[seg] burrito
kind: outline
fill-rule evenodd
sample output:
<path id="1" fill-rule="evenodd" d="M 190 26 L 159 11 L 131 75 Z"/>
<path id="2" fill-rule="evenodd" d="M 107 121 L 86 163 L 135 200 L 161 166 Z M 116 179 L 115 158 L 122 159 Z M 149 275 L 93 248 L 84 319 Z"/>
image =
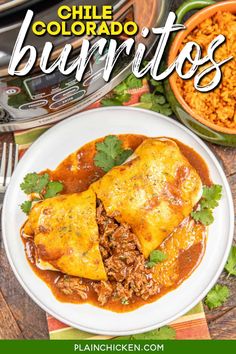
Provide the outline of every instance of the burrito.
<path id="1" fill-rule="evenodd" d="M 120 223 L 127 223 L 138 238 L 141 245 L 142 252 L 146 259 L 153 250 L 157 248 L 168 235 L 192 212 L 193 208 L 202 196 L 202 185 L 201 178 L 181 152 L 177 144 L 172 140 L 164 138 L 151 138 L 146 140 L 136 149 L 134 154 L 121 166 L 115 167 L 99 180 L 89 187 L 96 193 L 98 199 L 101 200 L 108 216 L 113 217 Z"/>
<path id="2" fill-rule="evenodd" d="M 28 219 L 23 228 L 23 236 L 33 238 L 36 256 L 36 265 L 42 269 L 57 270 L 69 275 L 95 280 L 106 280 L 107 276 L 105 270 L 99 248 L 99 242 L 98 227 L 96 221 L 96 195 L 91 189 L 81 193 L 68 195 L 63 195 L 47 199 L 36 204 L 31 211 Z"/>

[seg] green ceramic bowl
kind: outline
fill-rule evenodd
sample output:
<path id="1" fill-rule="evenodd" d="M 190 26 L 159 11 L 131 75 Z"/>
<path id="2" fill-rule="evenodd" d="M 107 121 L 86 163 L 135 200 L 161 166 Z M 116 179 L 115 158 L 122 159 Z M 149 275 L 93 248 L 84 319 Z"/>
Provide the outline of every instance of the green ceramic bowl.
<path id="1" fill-rule="evenodd" d="M 167 98 L 170 102 L 171 106 L 177 117 L 182 123 L 202 138 L 212 143 L 227 146 L 231 146 L 236 147 L 236 129 L 223 128 L 206 120 L 191 109 L 179 93 L 175 83 L 174 74 L 165 82 L 165 89 Z M 182 31 L 175 37 L 169 50 L 168 65 L 172 62 L 177 55 L 181 44 L 186 36 L 197 26 L 206 19 L 213 16 L 217 11 L 226 11 L 236 13 L 236 0 L 227 1 L 215 3 L 211 0 L 189 0 L 182 4 L 180 8 L 176 12 L 178 16 L 178 22 L 181 23 L 185 15 L 190 11 L 194 9 L 203 9 L 191 17 L 185 24 L 187 28 L 185 31 Z"/>

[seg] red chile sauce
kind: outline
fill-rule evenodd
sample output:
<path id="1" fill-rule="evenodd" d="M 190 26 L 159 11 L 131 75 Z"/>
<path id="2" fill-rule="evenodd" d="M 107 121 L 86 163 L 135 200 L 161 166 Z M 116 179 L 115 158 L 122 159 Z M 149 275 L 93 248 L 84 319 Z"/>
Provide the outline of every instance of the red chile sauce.
<path id="1" fill-rule="evenodd" d="M 82 147 L 74 154 L 70 155 L 53 171 L 49 170 L 45 171 L 49 174 L 52 180 L 61 181 L 64 185 L 63 193 L 66 194 L 81 192 L 87 189 L 91 183 L 102 177 L 104 173 L 102 170 L 94 165 L 94 156 L 96 152 L 96 143 L 103 139 L 98 139 L 87 144 Z M 151 297 L 145 301 L 140 298 L 135 297 L 133 302 L 125 306 L 118 302 L 109 301 L 103 308 L 118 312 L 124 312 L 131 311 L 147 303 L 151 303 L 165 294 L 179 286 L 196 268 L 199 264 L 203 256 L 205 250 L 206 230 L 203 230 L 202 241 L 192 246 L 187 250 L 179 253 L 180 276 L 175 285 L 167 288 L 162 288 L 159 294 Z M 55 284 L 56 279 L 62 274 L 59 272 L 39 269 L 29 261 L 30 265 L 34 271 L 50 288 L 57 299 L 62 302 L 80 303 L 87 302 L 94 304 L 92 305 L 100 306 L 97 300 L 97 296 L 91 285 L 91 280 L 83 280 L 89 287 L 88 300 L 84 301 L 75 295 L 66 295 L 61 292 Z M 208 168 L 204 160 L 191 148 L 175 140 L 183 154 L 199 174 L 204 185 L 212 185 Z M 117 136 L 122 140 L 124 148 L 130 148 L 134 151 L 146 138 L 145 136 L 130 134 Z M 73 162 L 77 161 L 78 168 L 73 170 Z M 77 158 L 73 161 L 73 156 Z"/>

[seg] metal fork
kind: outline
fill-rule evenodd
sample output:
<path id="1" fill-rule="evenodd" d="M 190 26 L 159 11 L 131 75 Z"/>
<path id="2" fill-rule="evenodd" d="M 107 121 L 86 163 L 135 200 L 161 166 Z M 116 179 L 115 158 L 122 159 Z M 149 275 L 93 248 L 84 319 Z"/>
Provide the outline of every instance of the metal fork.
<path id="1" fill-rule="evenodd" d="M 19 149 L 17 144 L 9 143 L 4 142 L 2 148 L 1 164 L 0 171 L 0 193 L 5 193 L 6 190 L 8 185 L 9 185 L 12 174 L 18 162 L 19 154 Z"/>

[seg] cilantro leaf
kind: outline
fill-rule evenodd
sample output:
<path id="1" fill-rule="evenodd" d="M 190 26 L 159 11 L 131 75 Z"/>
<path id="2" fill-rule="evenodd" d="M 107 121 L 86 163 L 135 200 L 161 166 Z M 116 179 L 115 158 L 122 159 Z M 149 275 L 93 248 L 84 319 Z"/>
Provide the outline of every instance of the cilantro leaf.
<path id="1" fill-rule="evenodd" d="M 50 176 L 46 173 L 42 175 L 35 173 L 30 173 L 25 176 L 25 177 L 21 185 L 20 184 L 21 189 L 26 193 L 24 194 L 30 195 L 31 193 L 31 200 L 25 201 L 25 202 L 21 204 L 21 208 L 24 213 L 29 214 L 30 211 L 34 202 L 53 197 L 55 196 L 63 190 L 63 184 L 57 181 L 50 181 Z M 33 201 L 32 198 L 32 193 L 36 193 L 41 195 L 39 197 L 33 196 Z"/>
<path id="2" fill-rule="evenodd" d="M 32 205 L 32 201 L 28 200 L 30 201 L 26 201 L 21 204 L 21 207 L 22 211 L 28 215 L 31 209 Z"/>
<path id="3" fill-rule="evenodd" d="M 155 79 L 151 79 L 150 82 L 150 84 L 154 87 L 154 91 L 155 93 L 159 93 L 164 94 L 164 88 L 162 82 L 154 80 Z"/>
<path id="4" fill-rule="evenodd" d="M 63 190 L 63 184 L 61 182 L 55 181 L 50 181 L 47 186 L 46 193 L 45 192 L 44 197 L 45 199 L 50 198 L 55 196 Z"/>
<path id="5" fill-rule="evenodd" d="M 104 138 L 103 142 L 96 143 L 96 148 L 97 152 L 102 152 L 106 154 L 112 158 L 116 158 L 116 156 L 122 152 L 122 144 L 121 140 L 117 137 L 113 135 L 110 135 Z"/>
<path id="6" fill-rule="evenodd" d="M 156 340 L 154 339 L 161 340 L 172 340 L 176 338 L 176 333 L 175 329 L 169 326 L 165 326 L 148 332 L 147 332 L 139 334 L 135 334 L 130 336 L 122 336 L 117 339 L 122 340 L 146 340 Z"/>
<path id="7" fill-rule="evenodd" d="M 210 187 L 203 186 L 203 194 L 201 204 L 203 208 L 212 208 L 212 209 L 218 206 L 219 204 L 219 200 L 221 199 L 222 195 L 222 186 L 220 185 L 213 185 Z"/>
<path id="8" fill-rule="evenodd" d="M 96 166 L 102 168 L 104 172 L 108 172 L 109 170 L 115 166 L 120 165 L 127 160 L 127 158 L 134 152 L 130 149 L 123 149 L 122 142 L 119 138 L 113 135 L 110 135 L 105 138 L 103 142 L 100 142 L 96 144 L 96 148 L 97 152 L 94 159 L 94 162 Z"/>
<path id="9" fill-rule="evenodd" d="M 166 116 L 171 116 L 173 112 L 169 104 L 166 104 L 162 106 L 161 111 L 160 113 Z"/>
<path id="10" fill-rule="evenodd" d="M 141 79 L 136 78 L 135 75 L 131 74 L 121 83 L 113 89 L 113 93 L 110 95 L 101 100 L 101 105 L 104 106 L 122 106 L 123 104 L 124 103 L 129 101 L 131 97 L 131 95 L 128 91 L 128 90 L 137 88 L 141 88 L 143 84 Z"/>
<path id="11" fill-rule="evenodd" d="M 117 95 L 117 98 L 120 102 L 122 106 L 123 102 L 124 103 L 129 101 L 131 97 L 131 94 L 127 93 L 122 93 L 124 94 L 120 94 L 118 97 Z"/>
<path id="12" fill-rule="evenodd" d="M 123 150 L 116 158 L 115 161 L 115 165 L 117 165 L 117 166 L 122 164 L 124 162 L 133 154 L 133 150 L 129 149 L 125 149 L 127 150 Z"/>
<path id="13" fill-rule="evenodd" d="M 129 101 L 131 97 L 132 96 L 128 93 L 123 93 L 115 95 L 108 97 L 107 97 L 101 100 L 102 107 L 103 106 L 122 106 L 123 104 L 124 103 Z"/>
<path id="14" fill-rule="evenodd" d="M 213 213 L 211 209 L 202 209 L 198 211 L 193 211 L 191 214 L 191 215 L 195 221 L 200 222 L 204 225 L 207 226 L 211 225 L 214 221 Z"/>
<path id="15" fill-rule="evenodd" d="M 228 275 L 235 275 L 236 277 L 236 246 L 232 246 L 227 262 L 225 266 L 226 271 L 230 274 Z"/>
<path id="16" fill-rule="evenodd" d="M 131 89 L 140 88 L 143 86 L 143 80 L 138 78 L 133 74 L 132 74 L 130 75 L 129 75 L 125 81 L 126 87 L 127 89 Z"/>
<path id="17" fill-rule="evenodd" d="M 110 156 L 104 152 L 100 151 L 95 156 L 94 160 L 95 166 L 100 167 L 104 172 L 108 172 L 110 170 L 115 166 L 114 159 Z"/>
<path id="18" fill-rule="evenodd" d="M 114 93 L 118 95 L 121 94 L 122 94 L 127 90 L 127 86 L 125 81 L 122 82 L 113 89 Z"/>
<path id="19" fill-rule="evenodd" d="M 149 263 L 148 261 L 146 265 L 149 269 L 150 268 L 154 267 L 157 263 L 165 261 L 167 258 L 167 257 L 164 253 L 159 250 L 155 250 L 153 251 L 152 251 L 149 257 Z"/>
<path id="20" fill-rule="evenodd" d="M 142 95 L 140 99 L 140 103 L 139 107 L 149 109 L 156 112 L 169 116 L 172 114 L 172 110 L 169 104 L 166 100 L 164 96 L 159 94 L 155 94 L 155 92 L 151 93 L 146 93 Z"/>
<path id="21" fill-rule="evenodd" d="M 147 103 L 151 103 L 155 105 L 156 104 L 164 104 L 166 101 L 165 97 L 161 95 L 155 95 L 150 93 L 146 93 L 141 96 L 141 102 Z"/>
<path id="22" fill-rule="evenodd" d="M 222 186 L 220 185 L 213 185 L 210 187 L 204 186 L 203 189 L 203 194 L 199 204 L 197 210 L 192 212 L 191 215 L 195 221 L 201 222 L 204 225 L 208 226 L 214 222 L 213 211 L 213 209 L 219 205 L 219 200 L 221 199 L 222 195 Z"/>
<path id="23" fill-rule="evenodd" d="M 117 94 L 121 94 L 125 92 L 126 92 L 131 89 L 140 88 L 142 87 L 143 83 L 142 79 L 137 78 L 134 74 L 132 74 L 128 76 L 124 81 L 114 88 L 113 92 Z"/>
<path id="24" fill-rule="evenodd" d="M 49 181 L 49 175 L 46 173 L 42 175 L 40 175 L 36 173 L 30 173 L 26 175 L 23 182 L 20 186 L 23 191 L 27 194 L 36 193 L 42 193 L 43 189 L 45 188 Z"/>
<path id="25" fill-rule="evenodd" d="M 150 261 L 154 262 L 158 263 L 156 262 L 161 262 L 167 259 L 167 257 L 164 253 L 159 250 L 155 250 L 151 252 L 150 257 Z"/>
<path id="26" fill-rule="evenodd" d="M 228 287 L 223 285 L 217 284 L 210 290 L 205 300 L 205 303 L 208 307 L 210 309 L 216 308 L 221 306 L 225 303 L 228 298 L 230 294 Z"/>
<path id="27" fill-rule="evenodd" d="M 121 101 L 118 99 L 114 97 L 108 97 L 101 100 L 101 102 L 102 106 L 106 107 L 107 106 L 118 106 L 122 105 Z"/>

